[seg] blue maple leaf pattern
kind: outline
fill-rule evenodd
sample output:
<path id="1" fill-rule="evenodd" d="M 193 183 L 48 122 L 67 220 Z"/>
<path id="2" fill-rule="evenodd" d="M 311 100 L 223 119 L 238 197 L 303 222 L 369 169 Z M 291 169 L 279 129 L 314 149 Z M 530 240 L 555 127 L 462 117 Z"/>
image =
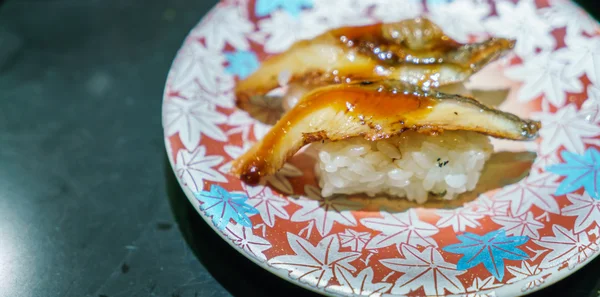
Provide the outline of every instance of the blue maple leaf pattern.
<path id="1" fill-rule="evenodd" d="M 200 209 L 204 211 L 206 215 L 212 218 L 212 222 L 218 229 L 223 230 L 231 220 L 235 221 L 236 223 L 246 227 L 252 227 L 252 223 L 249 218 L 248 215 L 258 214 L 259 212 L 253 207 L 247 204 L 248 197 L 239 193 L 229 193 L 223 188 L 217 185 L 211 185 L 210 191 L 203 191 L 195 194 L 196 198 L 201 202 Z"/>
<path id="2" fill-rule="evenodd" d="M 257 0 L 255 7 L 255 12 L 256 16 L 261 17 L 268 15 L 279 8 L 280 8 L 287 12 L 293 16 L 298 16 L 302 8 L 313 8 L 313 0 Z"/>
<path id="3" fill-rule="evenodd" d="M 238 51 L 234 52 L 224 53 L 229 65 L 227 66 L 226 71 L 231 74 L 236 75 L 240 78 L 245 78 L 252 73 L 259 67 L 260 63 L 255 53 L 250 51 Z"/>
<path id="4" fill-rule="evenodd" d="M 588 148 L 583 155 L 575 154 L 564 150 L 561 155 L 565 163 L 556 164 L 546 167 L 547 171 L 566 177 L 560 184 L 556 190 L 555 195 L 563 195 L 577 190 L 583 187 L 588 194 L 595 199 L 600 199 L 600 195 L 598 187 L 600 183 L 600 154 L 596 148 Z"/>
<path id="5" fill-rule="evenodd" d="M 465 255 L 457 262 L 457 269 L 462 270 L 467 270 L 481 264 L 500 282 L 504 276 L 504 260 L 525 260 L 530 257 L 523 251 L 517 248 L 517 247 L 526 243 L 530 239 L 526 236 L 506 236 L 505 231 L 501 229 L 490 232 L 482 236 L 471 233 L 467 233 L 457 236 L 461 243 L 450 245 L 443 248 L 443 250 L 452 253 Z"/>

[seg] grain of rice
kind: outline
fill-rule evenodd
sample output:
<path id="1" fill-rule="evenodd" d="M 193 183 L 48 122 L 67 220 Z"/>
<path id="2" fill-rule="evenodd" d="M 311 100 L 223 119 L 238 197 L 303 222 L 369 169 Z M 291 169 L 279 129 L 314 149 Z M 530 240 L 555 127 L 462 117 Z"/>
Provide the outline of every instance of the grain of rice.
<path id="1" fill-rule="evenodd" d="M 438 135 L 426 135 L 411 131 L 391 138 L 375 141 L 369 141 L 359 137 L 338 141 L 329 141 L 314 145 L 319 152 L 315 168 L 323 196 L 330 196 L 334 194 L 350 194 L 365 193 L 370 196 L 381 194 L 403 197 L 421 203 L 426 201 L 429 193 L 440 195 L 445 199 L 454 199 L 457 195 L 474 189 L 480 176 L 485 163 L 489 158 L 493 149 L 488 137 L 474 132 L 464 131 L 447 131 Z"/>

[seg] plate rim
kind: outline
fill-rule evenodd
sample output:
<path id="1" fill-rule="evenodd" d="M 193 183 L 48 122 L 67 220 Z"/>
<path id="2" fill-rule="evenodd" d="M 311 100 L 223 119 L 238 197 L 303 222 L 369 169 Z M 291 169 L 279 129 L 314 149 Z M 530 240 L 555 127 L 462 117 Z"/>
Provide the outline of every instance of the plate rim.
<path id="1" fill-rule="evenodd" d="M 290 272 L 287 270 L 275 268 L 268 265 L 267 260 L 261 261 L 241 249 L 229 238 L 214 225 L 211 220 L 198 206 L 196 198 L 190 189 L 182 183 L 182 181 L 177 174 L 175 161 L 172 153 L 170 149 L 169 137 L 166 132 L 164 119 L 164 109 L 167 98 L 170 73 L 180 51 L 185 45 L 191 33 L 199 26 L 206 16 L 213 13 L 223 4 L 223 0 L 219 0 L 213 6 L 202 15 L 188 31 L 172 59 L 165 78 L 161 103 L 161 126 L 163 129 L 163 139 L 171 170 L 181 189 L 184 193 L 190 203 L 211 229 L 215 232 L 236 251 L 255 264 L 272 274 L 290 283 L 312 292 L 325 296 L 349 296 L 345 294 L 340 294 L 312 286 L 304 282 L 293 279 L 289 276 Z M 596 251 L 590 256 L 573 267 L 565 267 L 560 269 L 566 261 L 569 261 L 581 255 L 578 253 L 567 259 L 560 264 L 549 267 L 545 269 L 546 275 L 535 275 L 537 278 L 527 277 L 512 283 L 503 283 L 500 287 L 473 292 L 475 294 L 488 294 L 493 293 L 503 296 L 507 294 L 511 296 L 526 296 L 550 287 L 554 285 L 575 273 L 600 256 L 600 251 Z M 544 280 L 541 284 L 525 291 L 522 290 L 523 286 L 533 279 L 539 279 L 539 276 Z M 472 293 L 466 293 L 444 295 L 442 296 L 454 297 L 465 296 Z M 569 5 L 575 6 L 583 10 L 578 4 L 571 0 L 568 0 Z M 405 296 L 396 294 L 386 293 L 385 296 Z M 236 2 L 232 5 L 238 6 L 240 2 Z M 359 296 L 353 293 L 352 296 Z M 491 1 L 496 2 L 499 0 L 492 0 Z M 586 14 L 590 15 L 585 9 Z"/>
<path id="2" fill-rule="evenodd" d="M 188 201 L 196 211 L 210 227 L 223 240 L 228 243 L 229 246 L 249 260 L 272 274 L 286 281 L 302 288 L 324 296 L 330 296 L 334 297 L 343 295 L 337 294 L 311 286 L 303 282 L 297 281 L 289 277 L 289 273 L 287 270 L 279 269 L 269 266 L 266 261 L 262 262 L 247 253 L 241 249 L 212 223 L 212 220 L 208 217 L 197 207 L 196 198 L 189 188 L 185 186 L 177 175 L 174 162 L 172 162 L 172 156 L 169 155 L 169 166 L 182 191 L 183 191 Z M 527 283 L 528 277 L 513 283 L 505 284 L 495 289 L 482 290 L 477 292 L 482 294 L 499 292 L 504 293 L 504 291 L 521 293 L 512 296 L 525 296 L 549 287 L 575 273 L 586 265 L 600 255 L 600 250 L 572 268 L 557 269 L 563 265 L 556 265 L 550 268 L 552 271 L 546 271 L 551 274 L 544 278 L 544 282 L 540 285 L 525 292 L 521 290 L 522 286 L 515 286 L 518 284 Z M 461 297 L 468 293 L 443 295 L 449 297 Z M 402 296 L 404 295 L 389 294 L 385 296 Z M 577 254 L 567 260 L 571 260 L 579 255 Z M 165 142 L 169 139 L 165 137 Z"/>

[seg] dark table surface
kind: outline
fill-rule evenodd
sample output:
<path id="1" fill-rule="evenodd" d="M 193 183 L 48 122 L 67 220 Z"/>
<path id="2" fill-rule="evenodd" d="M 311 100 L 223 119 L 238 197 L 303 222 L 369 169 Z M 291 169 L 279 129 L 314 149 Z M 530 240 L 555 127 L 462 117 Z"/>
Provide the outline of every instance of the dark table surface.
<path id="1" fill-rule="evenodd" d="M 23 297 L 83 296 L 100 297 L 161 296 L 173 297 L 212 296 L 309 296 L 313 295 L 264 271 L 236 252 L 214 233 L 189 204 L 173 176 L 164 151 L 160 116 L 161 98 L 166 73 L 175 54 L 186 34 L 216 1 L 196 0 L 102 0 L 0 1 L 0 296 Z M 542 296 L 557 292 L 563 296 L 598 296 L 600 257 L 562 282 L 533 296 Z"/>

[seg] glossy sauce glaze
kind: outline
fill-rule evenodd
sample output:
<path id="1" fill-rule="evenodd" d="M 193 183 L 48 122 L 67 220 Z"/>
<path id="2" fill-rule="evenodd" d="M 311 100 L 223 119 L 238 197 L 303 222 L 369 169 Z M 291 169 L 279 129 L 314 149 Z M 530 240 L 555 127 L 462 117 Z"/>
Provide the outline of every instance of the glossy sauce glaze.
<path id="1" fill-rule="evenodd" d="M 238 82 L 236 88 L 237 106 L 246 111 L 249 100 L 252 96 L 263 96 L 269 91 L 279 86 L 278 78 L 282 72 L 289 73 L 289 83 L 297 83 L 309 86 L 350 83 L 363 80 L 394 79 L 417 85 L 426 89 L 463 81 L 475 72 L 513 47 L 513 42 L 506 39 L 491 39 L 481 43 L 471 44 L 461 44 L 446 36 L 441 29 L 427 19 L 418 18 L 394 23 L 383 23 L 365 26 L 347 27 L 331 30 L 310 40 L 301 40 L 292 45 L 287 51 L 266 60 L 258 71 Z"/>
<path id="2" fill-rule="evenodd" d="M 394 130 L 402 129 L 407 124 L 426 115 L 436 105 L 436 100 L 419 93 L 411 93 L 383 83 L 364 82 L 357 84 L 346 84 L 320 88 L 308 94 L 289 112 L 284 115 L 280 120 L 259 143 L 243 156 L 233 162 L 232 172 L 237 175 L 245 182 L 252 185 L 258 183 L 261 176 L 274 173 L 269 163 L 281 161 L 273 157 L 283 150 L 288 150 L 282 160 L 286 159 L 295 153 L 300 147 L 313 142 L 325 140 L 340 140 L 355 136 L 362 136 L 373 140 L 392 136 L 389 122 L 393 121 Z M 343 125 L 332 126 L 324 119 L 311 118 L 319 111 L 330 110 L 327 115 L 343 114 Z M 299 128 L 302 132 L 290 135 L 290 130 Z M 355 133 L 346 133 L 344 128 L 349 128 Z"/>
<path id="3" fill-rule="evenodd" d="M 443 64 L 447 54 L 465 45 L 455 41 L 447 36 L 432 23 L 426 19 L 416 19 L 387 24 L 381 23 L 369 26 L 340 28 L 330 33 L 346 47 L 355 49 L 360 53 L 370 56 L 380 66 L 404 64 L 424 65 Z"/>
<path id="4" fill-rule="evenodd" d="M 393 80 L 382 80 L 324 86 L 311 91 L 304 95 L 295 106 L 284 115 L 257 144 L 233 162 L 231 172 L 249 184 L 257 184 L 262 176 L 273 174 L 283 166 L 285 162 L 301 148 L 309 143 L 326 140 L 336 141 L 354 137 L 363 137 L 372 141 L 391 137 L 399 134 L 406 130 L 411 130 L 434 135 L 447 130 L 459 130 L 472 131 L 495 137 L 516 140 L 530 140 L 537 137 L 541 124 L 536 121 L 522 119 L 515 115 L 490 108 L 471 98 L 446 94 L 435 91 L 425 91 L 416 86 Z"/>

